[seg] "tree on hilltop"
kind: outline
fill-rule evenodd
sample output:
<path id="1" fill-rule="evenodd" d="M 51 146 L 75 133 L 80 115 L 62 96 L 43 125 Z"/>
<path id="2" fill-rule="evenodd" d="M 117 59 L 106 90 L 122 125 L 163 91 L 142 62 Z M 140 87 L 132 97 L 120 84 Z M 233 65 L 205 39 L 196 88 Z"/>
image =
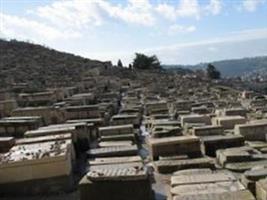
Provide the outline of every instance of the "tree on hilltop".
<path id="1" fill-rule="evenodd" d="M 157 57 L 156 55 L 148 56 L 144 54 L 138 53 L 137 54 L 136 52 L 135 57 L 133 61 L 133 68 L 136 69 L 159 69 L 161 68 L 160 63 L 160 62 Z"/>
<path id="2" fill-rule="evenodd" d="M 215 66 L 211 64 L 208 64 L 207 69 L 206 69 L 208 77 L 211 79 L 220 79 L 221 77 L 221 73 L 217 70 Z"/>

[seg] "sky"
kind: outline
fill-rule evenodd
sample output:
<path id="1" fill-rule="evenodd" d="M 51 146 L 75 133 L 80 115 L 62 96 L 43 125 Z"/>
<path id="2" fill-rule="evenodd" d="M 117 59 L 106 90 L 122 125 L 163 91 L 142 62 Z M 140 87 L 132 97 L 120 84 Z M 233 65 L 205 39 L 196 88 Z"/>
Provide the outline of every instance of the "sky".
<path id="1" fill-rule="evenodd" d="M 105 61 L 111 60 L 115 65 L 120 58 L 125 66 L 131 63 L 136 52 L 151 55 L 156 54 L 162 64 L 194 64 L 219 60 L 267 55 L 267 0 L 0 0 L 0 38 L 22 40 L 44 45 L 57 50 L 73 53 L 92 59 L 96 59 Z"/>

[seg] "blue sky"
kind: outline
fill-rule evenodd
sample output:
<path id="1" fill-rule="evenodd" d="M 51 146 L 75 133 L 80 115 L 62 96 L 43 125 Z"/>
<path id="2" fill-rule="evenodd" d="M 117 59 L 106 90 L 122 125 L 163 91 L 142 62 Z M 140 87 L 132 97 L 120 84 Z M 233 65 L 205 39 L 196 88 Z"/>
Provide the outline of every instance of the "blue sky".
<path id="1" fill-rule="evenodd" d="M 267 55 L 267 0 L 109 0 L 0 0 L 1 4 L 0 15 L 0 38 L 14 38 L 20 40 L 27 40 L 48 46 L 55 49 L 81 55 L 93 59 L 112 60 L 115 64 L 120 57 L 125 65 L 131 62 L 135 52 L 140 52 L 148 54 L 156 54 L 164 64 L 191 64 L 226 59 Z"/>

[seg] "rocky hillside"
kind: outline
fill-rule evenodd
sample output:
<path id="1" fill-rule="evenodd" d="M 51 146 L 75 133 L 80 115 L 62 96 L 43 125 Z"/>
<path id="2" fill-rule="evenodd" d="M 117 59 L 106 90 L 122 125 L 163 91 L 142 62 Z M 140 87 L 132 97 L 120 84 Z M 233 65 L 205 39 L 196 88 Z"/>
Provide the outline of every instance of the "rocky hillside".
<path id="1" fill-rule="evenodd" d="M 0 51 L 1 49 L 0 58 L 0 88 L 8 86 L 12 84 L 23 85 L 27 85 L 27 87 L 36 88 L 40 88 L 59 86 L 59 84 L 70 85 L 74 82 L 80 81 L 85 74 L 93 68 L 105 68 L 112 63 L 92 60 L 73 55 L 74 54 L 64 53 L 38 45 L 25 42 L 21 42 L 13 40 L 10 41 L 0 40 Z"/>
<path id="2" fill-rule="evenodd" d="M 254 73 L 258 71 L 266 71 L 267 69 L 267 56 L 263 56 L 259 57 L 245 58 L 240 59 L 236 59 L 226 60 L 211 62 L 222 74 L 223 76 L 227 76 L 231 77 L 236 76 L 242 76 L 246 74 L 248 74 L 252 72 Z M 198 69 L 202 69 L 206 68 L 208 63 L 199 63 L 201 64 L 193 65 L 170 65 L 166 67 L 170 68 L 171 67 L 186 68 L 194 70 Z"/>

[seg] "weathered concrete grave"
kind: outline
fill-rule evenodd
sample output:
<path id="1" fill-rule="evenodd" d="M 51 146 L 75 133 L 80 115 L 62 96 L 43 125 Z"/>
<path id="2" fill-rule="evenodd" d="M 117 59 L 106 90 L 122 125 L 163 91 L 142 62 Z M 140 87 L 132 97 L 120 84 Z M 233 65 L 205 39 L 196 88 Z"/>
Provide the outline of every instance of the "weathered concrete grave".
<path id="1" fill-rule="evenodd" d="M 248 191 L 246 190 L 238 190 L 240 191 L 236 191 L 217 193 L 199 194 L 195 194 L 183 196 L 175 196 L 174 195 L 173 200 L 255 200 L 254 196 Z"/>
<path id="2" fill-rule="evenodd" d="M 255 121 L 252 123 L 236 125 L 235 128 L 235 134 L 244 136 L 245 140 L 252 141 L 266 141 L 267 127 L 267 122 L 261 121 L 259 119 L 259 122 Z"/>
<path id="3" fill-rule="evenodd" d="M 190 157 L 197 157 L 201 156 L 200 141 L 198 137 L 194 136 L 179 136 L 175 137 L 157 138 L 150 138 L 148 142 L 149 147 L 150 155 L 153 160 L 158 160 L 159 156 L 163 156 L 182 155 L 187 155 Z"/>
<path id="4" fill-rule="evenodd" d="M 60 191 L 68 191 L 73 187 L 72 174 L 72 144 L 71 140 L 62 140 L 60 141 L 47 142 L 15 146 L 7 153 L 0 155 L 0 195 L 40 194 L 45 193 L 47 194 Z"/>
<path id="5" fill-rule="evenodd" d="M 261 179 L 263 179 L 267 177 L 267 168 L 261 167 L 260 166 L 251 169 L 247 171 L 241 176 L 241 181 L 243 185 L 255 195 L 256 195 L 256 182 Z"/>
<path id="6" fill-rule="evenodd" d="M 5 153 L 9 151 L 15 144 L 15 138 L 13 137 L 0 137 L 0 153 Z"/>
<path id="7" fill-rule="evenodd" d="M 245 117 L 239 116 L 225 116 L 221 117 L 215 117 L 213 120 L 213 125 L 217 125 L 221 126 L 225 129 L 232 129 L 236 126 L 234 125 L 241 124 L 245 124 L 247 120 L 246 119 Z"/>
<path id="8" fill-rule="evenodd" d="M 119 157 L 103 158 L 96 158 L 92 160 L 89 160 L 89 164 L 90 166 L 95 165 L 102 165 L 115 164 L 130 163 L 135 162 L 133 163 L 138 162 L 138 163 L 142 162 L 142 158 L 139 156 L 130 156 L 128 157 Z"/>
<path id="9" fill-rule="evenodd" d="M 79 185 L 80 197 L 81 200 L 93 199 L 104 200 L 126 200 L 150 200 L 154 199 L 154 194 L 151 187 L 151 183 L 147 172 L 142 166 L 136 167 L 126 166 L 123 168 L 117 167 L 109 168 L 100 168 L 89 171 L 86 176 L 84 176 Z"/>
<path id="10" fill-rule="evenodd" d="M 154 166 L 155 166 L 157 172 L 162 173 L 172 173 L 178 170 L 188 169 L 197 168 L 209 168 L 214 169 L 215 167 L 215 161 L 212 159 L 207 157 L 203 157 L 201 158 L 188 159 L 174 160 L 161 160 L 154 162 Z"/>
<path id="11" fill-rule="evenodd" d="M 129 140 L 128 141 L 126 140 L 122 141 L 111 141 L 99 142 L 98 147 L 101 148 L 105 147 L 120 146 L 132 146 L 133 144 L 133 142 Z"/>
<path id="12" fill-rule="evenodd" d="M 113 157 L 120 156 L 133 156 L 138 154 L 138 149 L 136 145 L 131 145 L 133 146 L 117 146 L 101 148 L 91 149 L 87 151 L 87 156 L 90 157 L 108 157 L 115 156 Z"/>
<path id="13" fill-rule="evenodd" d="M 244 140 L 243 136 L 231 135 L 215 135 L 211 136 L 208 136 L 200 137 L 201 141 L 203 145 L 203 152 L 205 152 L 205 156 L 206 155 L 214 157 L 216 156 L 216 151 L 219 149 L 224 149 L 233 147 L 237 147 L 244 146 Z"/>

